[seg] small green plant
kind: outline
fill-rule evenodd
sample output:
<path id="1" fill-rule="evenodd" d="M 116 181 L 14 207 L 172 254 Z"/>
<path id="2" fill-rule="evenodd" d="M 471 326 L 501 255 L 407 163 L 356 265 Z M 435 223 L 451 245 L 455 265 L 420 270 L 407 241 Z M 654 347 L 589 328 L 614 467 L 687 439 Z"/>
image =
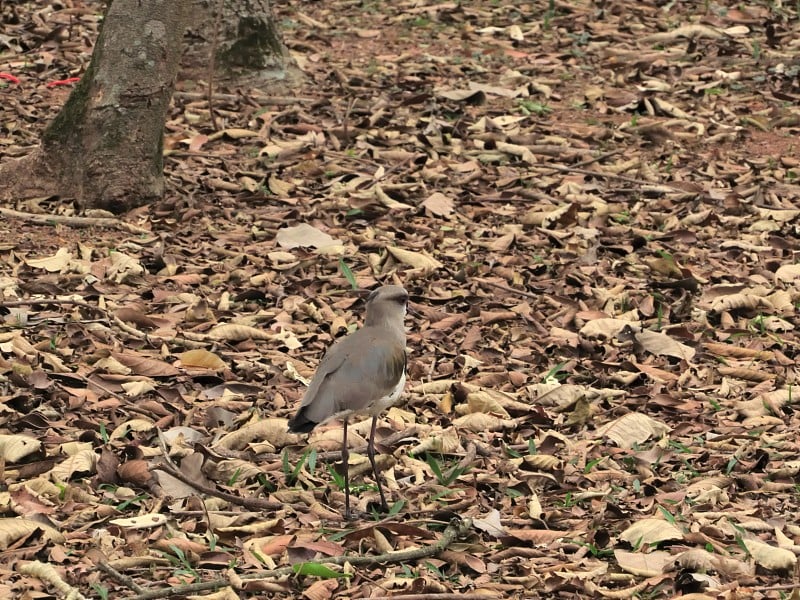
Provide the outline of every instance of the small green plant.
<path id="1" fill-rule="evenodd" d="M 555 383 L 563 381 L 569 375 L 563 369 L 566 363 L 562 362 L 551 368 L 543 378 L 543 383 Z"/>
<path id="2" fill-rule="evenodd" d="M 121 502 L 115 507 L 118 511 L 122 511 L 126 510 L 133 505 L 135 505 L 144 500 L 148 499 L 149 496 L 140 494 L 132 498 L 127 499 Z"/>
<path id="3" fill-rule="evenodd" d="M 406 504 L 406 500 L 399 500 L 392 505 L 387 513 L 384 515 L 377 511 L 378 510 L 373 511 L 373 515 L 376 520 L 380 520 L 384 518 L 390 518 L 395 516 L 399 514 Z"/>
<path id="4" fill-rule="evenodd" d="M 611 215 L 611 219 L 615 222 L 622 225 L 630 223 L 631 217 L 629 210 L 624 210 L 623 212 L 617 213 Z"/>
<path id="5" fill-rule="evenodd" d="M 310 455 L 314 453 L 314 463 L 316 463 L 316 450 L 312 449 L 307 449 L 300 458 L 296 465 L 292 467 L 289 461 L 289 456 L 288 449 L 284 449 L 282 456 L 282 467 L 287 485 L 291 486 L 295 484 L 299 474 L 308 460 Z"/>
<path id="6" fill-rule="evenodd" d="M 583 470 L 584 474 L 590 474 L 593 468 L 605 460 L 605 457 L 599 457 L 588 462 Z"/>
<path id="7" fill-rule="evenodd" d="M 448 486 L 458 479 L 463 474 L 467 471 L 467 467 L 462 467 L 457 464 L 453 464 L 450 468 L 445 471 L 440 464 L 432 454 L 426 454 L 426 461 L 440 485 L 444 486 Z"/>
<path id="8" fill-rule="evenodd" d="M 740 533 L 735 536 L 735 541 L 738 546 L 745 552 L 745 556 L 748 558 L 751 556 L 749 550 L 748 550 L 743 537 Z"/>
<path id="9" fill-rule="evenodd" d="M 436 493 L 430 496 L 430 502 L 436 502 L 446 497 L 451 496 L 457 493 L 459 491 L 455 488 L 444 488 Z"/>
<path id="10" fill-rule="evenodd" d="M 401 564 L 402 571 L 396 575 L 398 577 L 415 579 L 419 578 L 419 571 L 411 569 L 407 564 Z"/>
<path id="11" fill-rule="evenodd" d="M 257 483 L 268 493 L 271 493 L 277 491 L 277 485 L 272 481 L 269 478 L 266 473 L 261 473 L 256 476 Z"/>
<path id="12" fill-rule="evenodd" d="M 306 562 L 304 563 L 299 563 L 292 566 L 293 571 L 298 575 L 311 576 L 323 579 L 339 579 L 352 577 L 352 573 L 348 573 L 336 571 L 320 563 Z"/>
<path id="13" fill-rule="evenodd" d="M 656 307 L 656 314 L 657 318 L 656 325 L 656 331 L 661 331 L 663 326 L 664 316 L 664 310 L 663 297 L 659 294 L 654 294 L 654 296 Z"/>
<path id="14" fill-rule="evenodd" d="M 658 508 L 664 517 L 667 522 L 674 525 L 677 523 L 675 517 L 666 507 L 659 505 Z"/>
<path id="15" fill-rule="evenodd" d="M 95 584 L 91 584 L 92 589 L 93 589 L 101 600 L 108 600 L 109 596 L 109 591 L 107 587 L 99 584 L 93 583 Z"/>
<path id="16" fill-rule="evenodd" d="M 592 556 L 596 558 L 603 558 L 608 557 L 613 555 L 614 551 L 612 548 L 600 549 L 595 544 L 574 540 L 575 543 L 588 549 Z"/>
<path id="17" fill-rule="evenodd" d="M 441 580 L 446 581 L 457 582 L 459 578 L 458 574 L 448 576 L 438 567 L 434 565 L 430 562 L 426 561 L 424 565 L 431 573 Z"/>
<path id="18" fill-rule="evenodd" d="M 237 468 L 234 472 L 229 478 L 227 482 L 228 487 L 229 486 L 234 486 L 238 480 L 241 474 L 241 468 Z"/>
<path id="19" fill-rule="evenodd" d="M 524 115 L 528 116 L 532 114 L 539 116 L 543 116 L 552 112 L 552 108 L 545 103 L 542 103 L 530 100 L 520 100 L 518 104 L 519 109 Z"/>
<path id="20" fill-rule="evenodd" d="M 551 26 L 551 21 L 555 14 L 555 0 L 548 0 L 548 7 L 544 14 L 543 19 L 543 30 L 549 30 Z"/>
<path id="21" fill-rule="evenodd" d="M 334 484 L 342 492 L 345 488 L 345 479 L 344 475 L 340 474 L 332 465 L 328 465 L 328 471 L 331 477 Z"/>
<path id="22" fill-rule="evenodd" d="M 750 323 L 752 328 L 757 330 L 761 335 L 767 335 L 767 316 L 761 314 L 751 319 Z"/>
<path id="23" fill-rule="evenodd" d="M 573 496 L 572 492 L 566 492 L 563 502 L 560 503 L 562 507 L 566 508 L 570 508 L 576 505 L 577 503 Z"/>
<path id="24" fill-rule="evenodd" d="M 353 290 L 357 290 L 359 287 L 355 277 L 351 269 L 345 262 L 343 258 L 339 258 L 338 264 L 339 268 L 343 275 L 351 286 Z"/>
<path id="25" fill-rule="evenodd" d="M 172 552 L 172 554 L 162 551 L 163 556 L 172 564 L 175 569 L 174 575 L 178 577 L 188 576 L 194 579 L 199 579 L 200 575 L 192 565 L 183 551 L 177 546 L 171 543 L 169 547 Z"/>

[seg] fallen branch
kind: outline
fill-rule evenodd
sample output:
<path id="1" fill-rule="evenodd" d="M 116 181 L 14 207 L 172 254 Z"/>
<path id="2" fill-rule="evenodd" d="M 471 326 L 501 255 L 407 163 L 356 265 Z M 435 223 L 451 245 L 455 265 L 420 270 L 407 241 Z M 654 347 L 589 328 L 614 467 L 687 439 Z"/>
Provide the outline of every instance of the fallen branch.
<path id="1" fill-rule="evenodd" d="M 146 591 L 130 577 L 120 572 L 111 566 L 106 562 L 101 562 L 97 564 L 97 568 L 110 576 L 114 580 L 131 589 L 137 593 L 145 593 Z"/>
<path id="2" fill-rule="evenodd" d="M 7 217 L 22 220 L 26 222 L 43 225 L 61 224 L 66 226 L 83 228 L 88 227 L 94 227 L 110 229 L 120 229 L 131 233 L 140 234 L 148 234 L 153 233 L 149 230 L 114 218 L 104 217 L 88 217 L 42 214 L 27 213 L 5 208 L 0 208 L 0 214 Z"/>
<path id="3" fill-rule="evenodd" d="M 150 335 L 130 325 L 105 309 L 78 298 L 36 298 L 19 300 L 0 301 L 0 307 L 11 307 L 48 304 L 55 305 L 72 305 L 87 308 L 103 314 L 109 322 L 113 322 L 120 330 L 132 337 L 156 345 L 173 345 L 194 348 L 204 348 L 214 343 L 216 340 L 204 335 L 188 334 L 193 337 L 182 337 L 164 338 Z"/>
<path id="4" fill-rule="evenodd" d="M 342 565 L 347 563 L 353 566 L 369 566 L 414 561 L 436 555 L 448 548 L 455 540 L 466 535 L 472 527 L 472 519 L 466 519 L 459 521 L 454 521 L 445 529 L 440 540 L 433 544 L 405 550 L 389 552 L 373 556 L 359 556 L 345 555 L 325 558 L 315 562 L 324 565 Z M 220 578 L 215 580 L 181 586 L 173 586 L 138 594 L 130 600 L 154 600 L 174 595 L 179 596 L 194 593 L 219 589 L 231 584 L 230 578 Z M 248 574 L 241 577 L 241 582 L 250 582 L 289 576 L 295 573 L 294 568 L 290 566 Z"/>
<path id="5" fill-rule="evenodd" d="M 664 188 L 668 188 L 677 192 L 684 191 L 669 182 L 654 182 L 628 176 L 582 168 L 578 167 L 562 166 L 551 164 L 541 165 L 541 168 L 552 170 L 559 172 L 583 174 L 608 180 L 616 180 L 643 186 L 649 189 Z M 537 172 L 525 177 L 527 178 L 536 177 L 540 174 Z"/>
<path id="6" fill-rule="evenodd" d="M 185 475 L 169 457 L 168 450 L 163 436 L 159 430 L 159 442 L 162 452 L 162 461 L 150 470 L 161 470 L 172 476 L 201 493 L 218 498 L 235 505 L 241 506 L 253 511 L 276 510 L 284 508 L 284 504 L 279 502 L 271 501 L 262 498 L 244 497 L 222 491 L 212 487 L 206 486 Z"/>
<path id="7" fill-rule="evenodd" d="M 538 300 L 542 297 L 542 295 L 523 290 L 522 290 L 484 279 L 477 279 L 478 284 L 492 287 L 511 293 L 525 297 Z"/>
<path id="8" fill-rule="evenodd" d="M 217 101 L 230 102 L 235 102 L 250 98 L 257 100 L 266 104 L 294 106 L 298 104 L 314 104 L 319 99 L 293 96 L 272 96 L 260 94 L 230 94 L 214 92 L 213 99 Z M 176 91 L 173 95 L 174 98 L 184 100 L 195 101 L 208 99 L 208 92 L 186 92 Z"/>

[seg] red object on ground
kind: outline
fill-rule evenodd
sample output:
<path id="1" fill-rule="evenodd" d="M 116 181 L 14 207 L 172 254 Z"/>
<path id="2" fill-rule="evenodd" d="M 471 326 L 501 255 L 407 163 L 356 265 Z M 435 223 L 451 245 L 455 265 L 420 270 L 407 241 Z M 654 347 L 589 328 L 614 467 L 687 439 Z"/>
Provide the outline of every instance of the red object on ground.
<path id="1" fill-rule="evenodd" d="M 0 72 L 0 79 L 9 81 L 10 82 L 15 84 L 19 84 L 20 83 L 20 79 L 8 73 L 2 72 Z"/>
<path id="2" fill-rule="evenodd" d="M 60 86 L 68 85 L 76 82 L 81 79 L 78 77 L 73 77 L 62 80 L 57 80 L 46 83 L 46 87 L 50 88 Z"/>

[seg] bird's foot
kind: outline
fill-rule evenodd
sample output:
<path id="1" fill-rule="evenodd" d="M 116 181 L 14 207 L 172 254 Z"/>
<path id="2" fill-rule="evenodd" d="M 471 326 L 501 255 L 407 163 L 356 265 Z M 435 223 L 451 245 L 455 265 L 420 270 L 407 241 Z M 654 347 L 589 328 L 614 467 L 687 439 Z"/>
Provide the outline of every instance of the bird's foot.
<path id="1" fill-rule="evenodd" d="M 343 513 L 343 518 L 346 523 L 351 523 L 355 521 L 363 520 L 365 516 L 364 514 L 355 509 L 346 509 Z"/>
<path id="2" fill-rule="evenodd" d="M 379 513 L 384 514 L 388 513 L 390 509 L 386 502 L 374 502 L 368 502 L 368 510 L 372 513 L 378 512 Z"/>

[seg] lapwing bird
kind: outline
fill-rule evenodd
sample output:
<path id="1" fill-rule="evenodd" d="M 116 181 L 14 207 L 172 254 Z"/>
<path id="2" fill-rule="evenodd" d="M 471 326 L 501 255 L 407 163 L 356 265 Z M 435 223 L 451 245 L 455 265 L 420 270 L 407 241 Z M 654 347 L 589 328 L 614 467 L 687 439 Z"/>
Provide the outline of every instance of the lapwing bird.
<path id="1" fill-rule="evenodd" d="M 371 292 L 367 299 L 365 322 L 362 328 L 339 340 L 330 347 L 319 364 L 296 414 L 289 422 L 289 431 L 297 433 L 308 433 L 318 425 L 333 419 L 341 419 L 343 423 L 342 460 L 344 469 L 345 519 L 351 520 L 348 465 L 349 453 L 347 443 L 348 418 L 352 415 L 372 415 L 372 421 L 368 444 L 368 456 L 379 492 L 382 511 L 389 511 L 376 467 L 374 441 L 378 416 L 398 401 L 404 389 L 406 360 L 405 350 L 406 338 L 404 323 L 409 295 L 404 288 L 394 285 L 386 285 Z"/>

